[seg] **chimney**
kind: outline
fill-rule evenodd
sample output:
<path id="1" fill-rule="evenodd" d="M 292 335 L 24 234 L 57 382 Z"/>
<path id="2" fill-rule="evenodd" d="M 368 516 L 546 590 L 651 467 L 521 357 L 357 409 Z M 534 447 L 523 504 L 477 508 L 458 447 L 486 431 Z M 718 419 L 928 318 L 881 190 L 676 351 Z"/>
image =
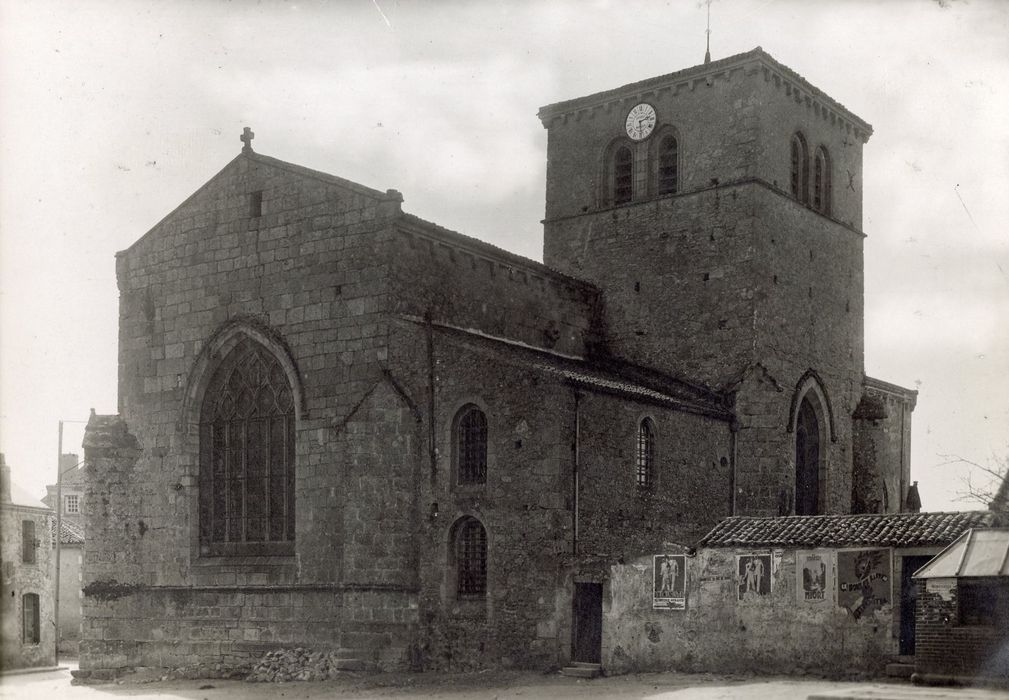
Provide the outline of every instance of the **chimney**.
<path id="1" fill-rule="evenodd" d="M 910 512 L 917 513 L 921 511 L 922 505 L 918 489 L 918 482 L 914 481 L 912 485 L 908 489 L 905 504 L 905 512 Z"/>
<path id="2" fill-rule="evenodd" d="M 11 478 L 10 467 L 6 464 L 3 453 L 0 453 L 0 502 L 7 503 L 11 503 Z"/>

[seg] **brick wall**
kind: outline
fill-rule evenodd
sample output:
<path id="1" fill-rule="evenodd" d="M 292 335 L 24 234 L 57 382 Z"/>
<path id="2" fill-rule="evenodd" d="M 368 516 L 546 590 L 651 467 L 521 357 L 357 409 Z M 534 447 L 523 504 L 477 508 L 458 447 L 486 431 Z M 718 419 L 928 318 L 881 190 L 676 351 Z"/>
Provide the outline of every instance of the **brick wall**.
<path id="1" fill-rule="evenodd" d="M 916 614 L 916 640 L 915 673 L 956 678 L 964 681 L 980 677 L 1009 679 L 1009 670 L 1005 663 L 1005 646 L 1009 641 L 1009 631 L 995 626 L 961 625 L 958 601 L 957 578 L 917 580 L 919 593 Z"/>

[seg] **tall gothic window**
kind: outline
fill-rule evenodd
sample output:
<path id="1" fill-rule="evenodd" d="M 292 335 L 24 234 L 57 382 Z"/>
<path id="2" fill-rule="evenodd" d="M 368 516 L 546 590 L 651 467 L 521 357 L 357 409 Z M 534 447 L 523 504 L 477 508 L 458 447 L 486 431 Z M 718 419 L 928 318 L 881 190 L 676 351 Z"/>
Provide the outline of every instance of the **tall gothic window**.
<path id="1" fill-rule="evenodd" d="M 614 154 L 612 167 L 613 173 L 613 204 L 623 204 L 631 201 L 633 196 L 633 157 L 631 149 L 626 146 L 620 146 Z"/>
<path id="2" fill-rule="evenodd" d="M 637 437 L 636 462 L 636 483 L 639 488 L 650 488 L 654 483 L 654 467 L 655 437 L 654 424 L 650 418 L 645 418 L 640 422 Z"/>
<path id="3" fill-rule="evenodd" d="M 22 595 L 23 629 L 23 644 L 40 644 L 40 622 L 39 597 L 37 594 L 30 593 Z"/>
<path id="4" fill-rule="evenodd" d="M 678 185 L 678 144 L 674 135 L 666 135 L 660 142 L 658 150 L 658 186 L 657 190 L 659 195 L 676 193 Z"/>
<path id="5" fill-rule="evenodd" d="M 292 390 L 282 366 L 264 346 L 245 337 L 223 359 L 210 380 L 202 406 L 200 428 L 200 529 L 201 553 L 210 555 L 290 553 L 295 535 L 295 461 L 294 432 L 295 414 Z"/>
<path id="6" fill-rule="evenodd" d="M 820 513 L 820 496 L 819 492 L 820 468 L 820 434 L 819 421 L 808 396 L 802 399 L 796 421 L 796 460 L 795 511 L 796 515 L 815 515 Z"/>
<path id="7" fill-rule="evenodd" d="M 457 584 L 457 596 L 461 598 L 482 597 L 487 591 L 487 538 L 486 531 L 481 523 L 473 518 L 465 518 L 455 527 L 454 554 Z"/>
<path id="8" fill-rule="evenodd" d="M 457 482 L 462 485 L 473 484 L 482 484 L 486 482 L 488 433 L 486 416 L 478 407 L 470 405 L 463 408 L 458 415 L 455 425 L 456 459 Z"/>
<path id="9" fill-rule="evenodd" d="M 808 200 L 808 185 L 809 175 L 808 148 L 805 139 L 801 133 L 797 132 L 791 138 L 791 193 L 799 201 L 805 204 Z"/>
<path id="10" fill-rule="evenodd" d="M 831 211 L 831 179 L 829 155 L 824 147 L 820 146 L 816 150 L 814 161 L 813 200 L 813 205 L 816 210 L 828 215 Z"/>

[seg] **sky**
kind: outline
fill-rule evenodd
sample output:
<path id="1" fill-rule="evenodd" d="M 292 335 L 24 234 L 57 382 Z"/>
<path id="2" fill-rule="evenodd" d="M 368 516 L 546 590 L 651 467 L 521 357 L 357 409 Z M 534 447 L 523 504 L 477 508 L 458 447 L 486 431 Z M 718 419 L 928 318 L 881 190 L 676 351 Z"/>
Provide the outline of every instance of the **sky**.
<path id="1" fill-rule="evenodd" d="M 113 253 L 127 247 L 239 153 L 242 126 L 253 127 L 256 151 L 382 189 L 400 190 L 408 212 L 537 260 L 542 258 L 546 134 L 535 114 L 544 105 L 693 66 L 703 60 L 706 7 L 695 0 L 668 2 L 557 0 L 514 2 L 276 1 L 0 0 L 0 445 L 18 483 L 41 496 L 55 479 L 59 420 L 65 421 L 64 452 L 78 452 L 88 412 L 116 413 L 118 295 Z M 969 471 L 961 459 L 995 467 L 1009 459 L 1009 9 L 1003 1 L 713 0 L 711 49 L 714 60 L 760 46 L 875 127 L 864 151 L 866 373 L 920 391 L 913 418 L 912 471 L 927 511 L 971 508 L 959 496 Z"/>

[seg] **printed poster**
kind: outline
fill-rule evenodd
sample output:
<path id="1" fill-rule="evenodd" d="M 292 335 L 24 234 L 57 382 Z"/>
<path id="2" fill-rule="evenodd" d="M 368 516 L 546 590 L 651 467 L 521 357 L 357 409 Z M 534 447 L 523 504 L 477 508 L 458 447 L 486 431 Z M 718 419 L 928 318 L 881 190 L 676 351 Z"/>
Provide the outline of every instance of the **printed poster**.
<path id="1" fill-rule="evenodd" d="M 754 601 L 769 598 L 771 591 L 771 554 L 748 554 L 736 556 L 736 564 L 737 601 Z"/>
<path id="2" fill-rule="evenodd" d="M 891 553 L 889 549 L 871 549 L 869 550 L 845 550 L 837 552 L 838 605 L 846 610 L 857 619 L 891 603 Z"/>
<path id="3" fill-rule="evenodd" d="M 796 556 L 797 586 L 796 585 L 798 603 L 825 604 L 833 601 L 834 581 L 834 563 L 830 552 L 816 551 L 797 551 Z"/>
<path id="4" fill-rule="evenodd" d="M 685 610 L 685 569 L 686 559 L 685 555 L 654 555 L 653 560 L 653 609 Z"/>

